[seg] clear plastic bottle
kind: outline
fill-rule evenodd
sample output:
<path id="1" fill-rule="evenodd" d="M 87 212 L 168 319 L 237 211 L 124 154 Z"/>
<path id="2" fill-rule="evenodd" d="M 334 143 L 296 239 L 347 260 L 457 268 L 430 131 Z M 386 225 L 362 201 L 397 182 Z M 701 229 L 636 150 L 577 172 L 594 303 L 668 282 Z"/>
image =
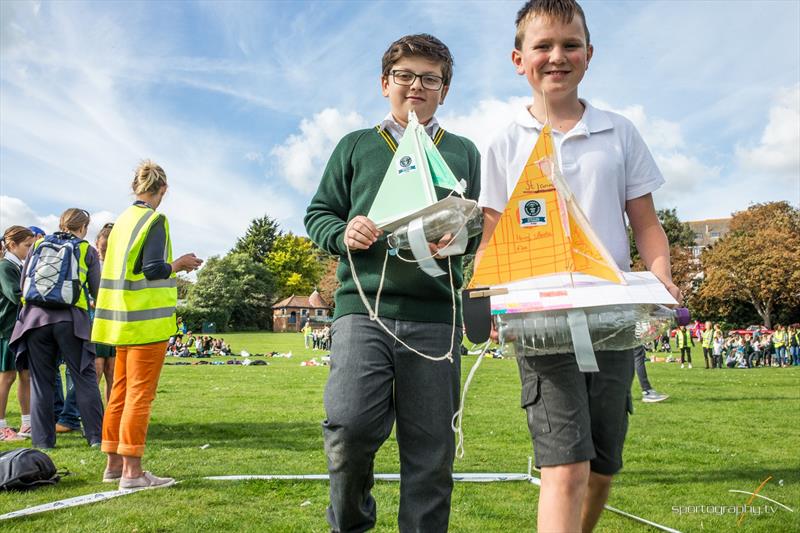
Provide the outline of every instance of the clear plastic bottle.
<path id="1" fill-rule="evenodd" d="M 593 346 L 596 351 L 630 349 L 655 340 L 676 325 L 689 323 L 689 314 L 686 308 L 672 309 L 658 304 L 639 304 L 635 305 L 618 305 L 588 308 L 584 309 Z M 574 353 L 574 350 L 566 310 L 522 313 L 497 315 L 496 319 L 500 342 L 513 344 L 517 356 L 527 356 Z"/>
<path id="2" fill-rule="evenodd" d="M 478 208 L 470 208 L 467 212 L 454 206 L 446 209 L 433 213 L 424 216 L 422 222 L 426 242 L 437 242 L 447 233 L 454 234 L 466 225 L 468 238 L 482 233 L 483 212 Z M 390 248 L 398 249 L 410 249 L 408 237 L 408 224 L 399 227 L 388 236 L 388 244 Z"/>

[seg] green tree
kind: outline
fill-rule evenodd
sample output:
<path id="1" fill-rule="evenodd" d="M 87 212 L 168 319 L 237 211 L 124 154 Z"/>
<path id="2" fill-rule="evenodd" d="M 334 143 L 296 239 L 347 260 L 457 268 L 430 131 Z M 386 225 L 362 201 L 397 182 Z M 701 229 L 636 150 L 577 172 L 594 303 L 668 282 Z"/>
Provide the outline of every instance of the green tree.
<path id="1" fill-rule="evenodd" d="M 276 239 L 282 234 L 279 228 L 277 221 L 266 215 L 264 217 L 253 219 L 244 236 L 238 239 L 230 253 L 242 253 L 246 254 L 258 263 L 263 263 L 269 253 L 272 249 Z"/>
<path id="2" fill-rule="evenodd" d="M 197 281 L 190 290 L 188 302 L 190 307 L 204 312 L 226 329 L 266 329 L 271 325 L 271 305 L 275 295 L 275 284 L 271 273 L 264 264 L 256 262 L 246 254 L 232 254 L 222 257 L 212 257 L 198 273 Z"/>
<path id="3" fill-rule="evenodd" d="M 188 296 L 190 290 L 193 284 L 183 273 L 177 275 L 176 279 L 178 299 L 181 300 L 185 300 Z"/>
<path id="4" fill-rule="evenodd" d="M 696 262 L 692 256 L 690 249 L 694 244 L 694 234 L 689 224 L 680 221 L 674 208 L 672 209 L 661 209 L 657 211 L 657 216 L 667 237 L 669 244 L 671 271 L 673 282 L 680 288 L 685 300 L 689 298 L 694 291 L 694 279 L 698 272 Z M 632 270 L 641 271 L 646 269 L 636 247 L 631 228 L 627 227 L 631 252 Z"/>
<path id="5" fill-rule="evenodd" d="M 339 263 L 339 257 L 328 254 L 320 250 L 320 254 L 322 257 L 323 273 L 317 285 L 318 292 L 329 305 L 334 305 L 334 294 L 340 285 L 336 273 Z"/>
<path id="6" fill-rule="evenodd" d="M 657 210 L 657 216 L 665 232 L 671 248 L 675 246 L 685 248 L 694 246 L 695 240 L 693 231 L 688 223 L 681 222 L 677 215 L 676 208 L 670 209 L 661 209 Z M 635 264 L 640 261 L 640 257 L 633 236 L 630 226 L 627 226 L 632 260 Z"/>
<path id="7" fill-rule="evenodd" d="M 277 237 L 271 250 L 266 257 L 265 264 L 275 281 L 277 297 L 282 298 L 292 294 L 305 295 L 311 293 L 322 277 L 325 267 L 322 252 L 314 246 L 308 238 L 294 235 L 290 232 Z"/>
<path id="8" fill-rule="evenodd" d="M 745 211 L 734 213 L 730 225 L 730 232 L 702 253 L 700 259 L 705 278 L 699 288 L 698 297 L 718 304 L 723 313 L 730 313 L 738 302 L 746 302 L 752 305 L 767 327 L 771 327 L 772 319 L 780 308 L 789 309 L 795 307 L 800 290 L 800 271 L 797 267 L 797 259 L 800 255 L 800 210 L 783 201 L 753 205 Z"/>

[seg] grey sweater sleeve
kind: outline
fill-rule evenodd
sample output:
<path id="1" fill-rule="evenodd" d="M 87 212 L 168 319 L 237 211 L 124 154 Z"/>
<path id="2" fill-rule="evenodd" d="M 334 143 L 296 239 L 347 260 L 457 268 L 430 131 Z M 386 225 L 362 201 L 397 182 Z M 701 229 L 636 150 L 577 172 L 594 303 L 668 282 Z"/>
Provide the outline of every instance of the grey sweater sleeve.
<path id="1" fill-rule="evenodd" d="M 151 226 L 145 241 L 141 255 L 137 259 L 134 268 L 135 273 L 141 272 L 149 280 L 156 280 L 169 278 L 172 272 L 172 265 L 166 261 L 166 246 L 167 238 L 163 216 L 159 216 L 158 220 Z"/>

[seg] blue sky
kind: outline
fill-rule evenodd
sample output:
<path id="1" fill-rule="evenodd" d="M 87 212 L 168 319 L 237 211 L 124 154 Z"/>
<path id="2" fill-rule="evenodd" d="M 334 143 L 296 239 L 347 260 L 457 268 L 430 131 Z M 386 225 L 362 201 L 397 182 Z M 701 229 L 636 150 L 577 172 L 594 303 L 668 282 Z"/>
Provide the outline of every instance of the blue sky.
<path id="1" fill-rule="evenodd" d="M 431 32 L 449 45 L 457 63 L 450 96 L 437 115 L 445 128 L 472 138 L 482 150 L 531 94 L 525 80 L 514 73 L 510 60 L 518 1 L 314 2 L 4 2 L 0 2 L 0 226 L 37 224 L 54 230 L 61 210 L 75 205 L 91 211 L 95 228 L 119 214 L 130 203 L 129 184 L 138 161 L 149 156 L 165 168 L 172 186 L 162 209 L 170 218 L 177 254 L 192 250 L 203 256 L 225 253 L 254 217 L 270 214 L 286 229 L 303 234 L 302 217 L 333 146 L 346 131 L 377 124 L 389 108 L 378 88 L 381 55 L 390 42 L 407 33 Z M 800 1 L 583 1 L 596 51 L 580 93 L 596 105 L 625 114 L 639 126 L 669 183 L 654 196 L 658 207 L 676 207 L 682 220 L 722 217 L 758 201 L 785 200 L 800 204 Z"/>

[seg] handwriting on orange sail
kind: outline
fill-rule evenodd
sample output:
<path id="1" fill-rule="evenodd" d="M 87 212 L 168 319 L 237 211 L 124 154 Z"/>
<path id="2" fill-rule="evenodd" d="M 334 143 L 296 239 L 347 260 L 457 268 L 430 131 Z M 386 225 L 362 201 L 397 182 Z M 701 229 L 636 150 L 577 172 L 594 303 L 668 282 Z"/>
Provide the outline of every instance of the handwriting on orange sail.
<path id="1" fill-rule="evenodd" d="M 566 273 L 583 273 L 618 283 L 625 283 L 621 273 L 602 243 L 594 234 L 561 177 L 557 189 L 555 181 L 560 177 L 553 174 L 558 172 L 550 127 L 545 125 L 477 267 L 469 287 L 500 285 L 527 278 Z"/>

